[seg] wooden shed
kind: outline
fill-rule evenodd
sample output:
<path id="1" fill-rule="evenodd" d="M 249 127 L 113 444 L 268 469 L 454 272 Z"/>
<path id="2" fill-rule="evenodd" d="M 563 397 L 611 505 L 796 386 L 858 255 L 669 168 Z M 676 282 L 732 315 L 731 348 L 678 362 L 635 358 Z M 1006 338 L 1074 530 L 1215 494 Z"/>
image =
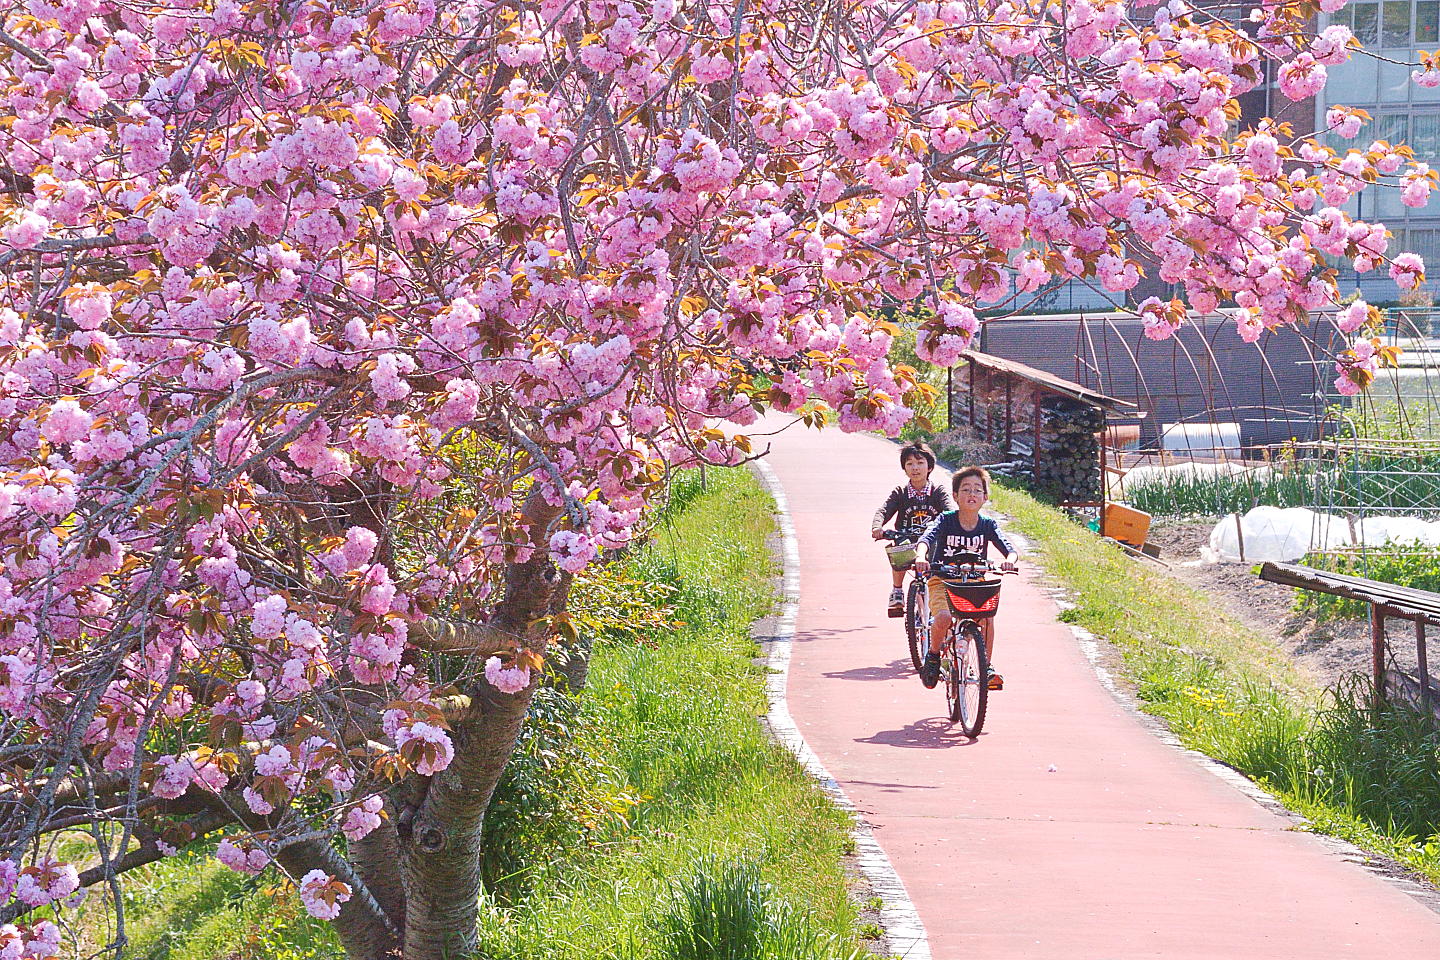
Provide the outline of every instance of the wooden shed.
<path id="1" fill-rule="evenodd" d="M 1036 488 L 1072 506 L 1100 506 L 1104 499 L 1107 429 L 1112 417 L 1126 423 L 1138 423 L 1145 415 L 1134 404 L 1104 394 L 1041 369 L 973 349 L 962 355 L 963 365 L 952 368 L 949 389 L 949 422 L 969 424 L 978 437 L 997 446 L 1016 459 L 1020 472 L 1027 473 Z"/>

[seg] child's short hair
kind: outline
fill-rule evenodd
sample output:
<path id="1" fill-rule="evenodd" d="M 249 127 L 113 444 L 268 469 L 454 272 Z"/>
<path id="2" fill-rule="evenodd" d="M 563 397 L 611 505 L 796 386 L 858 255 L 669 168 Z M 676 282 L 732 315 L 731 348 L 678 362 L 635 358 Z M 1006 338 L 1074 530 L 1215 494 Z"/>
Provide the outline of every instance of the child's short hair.
<path id="1" fill-rule="evenodd" d="M 906 461 L 916 456 L 923 457 L 927 462 L 929 469 L 934 470 L 936 459 L 934 452 L 925 442 L 915 441 L 902 446 L 900 453 L 900 463 L 903 468 Z"/>
<path id="2" fill-rule="evenodd" d="M 984 485 L 984 491 L 988 495 L 991 479 L 987 470 L 983 467 L 976 465 L 971 465 L 958 470 L 953 474 L 951 483 L 952 489 L 952 495 L 958 495 L 958 491 L 961 484 L 966 478 L 978 477 Z"/>

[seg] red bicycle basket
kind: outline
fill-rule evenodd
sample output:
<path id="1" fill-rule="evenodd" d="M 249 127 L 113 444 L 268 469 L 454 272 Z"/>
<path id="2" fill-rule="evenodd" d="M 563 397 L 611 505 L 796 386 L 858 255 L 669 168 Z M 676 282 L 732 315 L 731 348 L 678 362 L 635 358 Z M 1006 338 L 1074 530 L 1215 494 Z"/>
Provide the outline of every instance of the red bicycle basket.
<path id="1" fill-rule="evenodd" d="M 973 619 L 993 617 L 997 613 L 1001 582 L 999 579 L 982 581 L 943 581 L 953 611 L 957 616 Z"/>

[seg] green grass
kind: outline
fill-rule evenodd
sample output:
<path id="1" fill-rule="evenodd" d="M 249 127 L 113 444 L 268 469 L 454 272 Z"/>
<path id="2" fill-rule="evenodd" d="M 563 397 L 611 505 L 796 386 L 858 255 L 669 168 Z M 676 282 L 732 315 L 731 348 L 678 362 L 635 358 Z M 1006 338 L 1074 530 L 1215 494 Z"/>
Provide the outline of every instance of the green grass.
<path id="1" fill-rule="evenodd" d="M 674 882 L 657 924 L 660 955 L 672 960 L 859 960 L 869 954 L 818 928 L 809 916 L 789 903 L 775 899 L 773 886 L 763 879 L 755 861 L 747 859 L 725 861 L 706 856 L 697 861 L 691 875 Z"/>
<path id="2" fill-rule="evenodd" d="M 1275 646 L 1218 611 L 1212 598 L 1145 567 L 1024 493 L 996 486 L 994 502 L 1036 546 L 1044 570 L 1068 591 L 1077 605 L 1061 617 L 1112 643 L 1144 709 L 1162 718 L 1186 745 L 1221 760 L 1265 786 L 1289 807 L 1306 816 L 1313 827 L 1399 861 L 1434 881 L 1440 881 L 1440 736 L 1433 725 L 1402 704 L 1374 710 L 1362 681 L 1326 691 L 1317 690 Z"/>
<path id="3" fill-rule="evenodd" d="M 680 475 L 651 544 L 594 578 L 594 589 L 577 603 L 577 624 L 599 634 L 587 691 L 575 700 L 553 689 L 538 695 L 528 730 L 498 794 L 489 828 L 495 855 L 481 912 L 479 960 L 681 960 L 676 945 L 690 928 L 693 945 L 713 937 L 687 920 L 683 904 L 697 896 L 747 899 L 756 914 L 750 960 L 847 960 L 860 934 L 840 858 L 850 847 L 849 822 L 785 750 L 769 740 L 756 718 L 765 712 L 764 668 L 757 665 L 749 625 L 772 608 L 775 565 L 768 548 L 774 504 L 747 472 L 714 470 Z M 310 919 L 268 873 L 257 880 L 239 876 L 199 851 L 132 872 L 126 886 L 131 959 L 156 960 L 317 960 L 344 956 L 328 925 Z M 88 928 L 103 929 L 98 907 L 89 911 Z"/>
<path id="4" fill-rule="evenodd" d="M 128 946 L 123 956 L 142 960 L 326 960 L 344 955 L 329 925 L 308 917 L 290 891 L 268 874 L 253 879 L 229 870 L 212 857 L 213 844 L 206 844 L 127 874 L 123 887 Z M 111 928 L 94 897 L 80 911 L 78 955 L 86 957 L 105 944 L 102 938 Z"/>
<path id="5" fill-rule="evenodd" d="M 770 500 L 746 472 L 711 470 L 704 491 L 676 491 L 688 507 L 665 518 L 652 544 L 631 561 L 641 579 L 673 585 L 672 610 L 685 627 L 644 644 L 627 637 L 599 645 L 589 683 L 626 784 L 643 800 L 629 813 L 629 831 L 579 863 L 544 868 L 530 895 L 511 907 L 487 902 L 481 923 L 486 958 L 538 957 L 568 960 L 670 958 L 666 939 L 655 934 L 673 909 L 678 886 L 702 864 L 752 863 L 776 916 L 801 915 L 815 942 L 854 943 L 857 910 L 849 898 L 838 858 L 848 843 L 848 822 L 784 750 L 769 740 L 755 719 L 766 710 L 763 669 L 751 662 L 757 651 L 749 634 L 750 622 L 772 609 L 774 567 L 765 544 L 773 525 Z M 699 484 L 693 474 L 679 482 Z"/>

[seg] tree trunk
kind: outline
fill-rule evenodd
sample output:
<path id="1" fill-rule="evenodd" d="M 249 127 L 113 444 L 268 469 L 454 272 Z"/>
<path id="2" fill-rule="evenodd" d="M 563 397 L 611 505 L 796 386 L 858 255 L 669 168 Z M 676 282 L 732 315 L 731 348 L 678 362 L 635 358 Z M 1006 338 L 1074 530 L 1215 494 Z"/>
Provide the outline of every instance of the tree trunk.
<path id="1" fill-rule="evenodd" d="M 396 825 L 396 811 L 387 797 L 386 807 L 387 817 L 378 828 L 362 839 L 348 843 L 349 857 L 357 873 L 385 914 L 399 930 L 403 930 L 406 914 L 406 897 L 403 874 L 401 868 L 400 840 Z"/>
<path id="2" fill-rule="evenodd" d="M 350 900 L 345 903 L 333 924 L 349 960 L 396 960 L 401 946 L 398 927 L 386 916 L 367 888 L 357 885 Z M 340 857 L 328 844 L 312 841 L 291 846 L 280 851 L 277 859 L 286 872 L 297 880 L 316 867 L 344 880 L 346 871 Z"/>
<path id="3" fill-rule="evenodd" d="M 564 643 L 564 661 L 556 666 L 555 671 L 563 680 L 566 690 L 572 694 L 577 694 L 584 690 L 588 681 L 588 674 L 593 648 L 593 638 L 587 634 L 580 634 L 574 640 Z"/>
<path id="4" fill-rule="evenodd" d="M 566 689 L 574 695 L 586 687 L 594 640 L 592 636 L 580 634 L 562 642 L 557 639 L 553 645 L 561 648 L 561 656 L 552 658 L 554 673 L 563 679 Z M 547 606 L 550 617 L 557 618 L 565 616 L 570 592 L 573 585 L 573 576 L 563 572 L 559 577 Z"/>
<path id="5" fill-rule="evenodd" d="M 471 691 L 472 705 L 468 718 L 453 725 L 455 757 L 450 766 L 432 779 L 417 812 L 399 838 L 406 892 L 406 916 L 403 960 L 455 960 L 474 951 L 477 911 L 481 888 L 482 828 L 490 799 L 514 747 L 533 694 L 534 685 L 520 695 L 503 695 L 487 687 Z"/>

